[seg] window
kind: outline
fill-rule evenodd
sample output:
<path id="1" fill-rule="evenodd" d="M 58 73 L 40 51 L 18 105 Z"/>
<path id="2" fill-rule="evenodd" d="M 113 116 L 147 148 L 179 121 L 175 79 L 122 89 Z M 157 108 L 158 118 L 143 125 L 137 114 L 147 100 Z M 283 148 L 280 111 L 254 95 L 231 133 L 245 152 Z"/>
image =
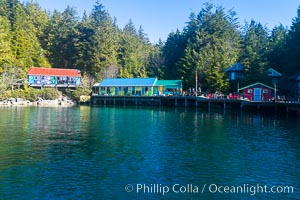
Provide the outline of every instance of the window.
<path id="1" fill-rule="evenodd" d="M 268 89 L 263 89 L 263 93 L 266 94 L 268 93 Z"/>
<path id="2" fill-rule="evenodd" d="M 249 94 L 253 93 L 252 92 L 252 89 L 248 89 L 247 92 Z"/>
<path id="3" fill-rule="evenodd" d="M 231 76 L 230 79 L 232 80 L 236 80 L 236 73 L 235 72 L 231 72 Z"/>

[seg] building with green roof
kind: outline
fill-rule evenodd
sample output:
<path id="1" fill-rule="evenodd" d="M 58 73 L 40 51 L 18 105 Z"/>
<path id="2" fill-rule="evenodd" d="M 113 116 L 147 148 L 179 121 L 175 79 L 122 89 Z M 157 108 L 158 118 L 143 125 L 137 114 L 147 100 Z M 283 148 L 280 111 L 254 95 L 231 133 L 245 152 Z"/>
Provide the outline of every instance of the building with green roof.
<path id="1" fill-rule="evenodd" d="M 182 92 L 182 80 L 157 80 L 155 83 L 154 92 L 155 94 L 170 95 L 180 95 Z"/>
<path id="2" fill-rule="evenodd" d="M 157 80 L 157 78 L 109 78 L 102 81 L 102 82 L 98 83 L 93 86 L 93 93 L 98 95 L 121 96 L 150 96 L 171 95 L 177 95 L 181 94 L 182 90 L 182 80 Z"/>

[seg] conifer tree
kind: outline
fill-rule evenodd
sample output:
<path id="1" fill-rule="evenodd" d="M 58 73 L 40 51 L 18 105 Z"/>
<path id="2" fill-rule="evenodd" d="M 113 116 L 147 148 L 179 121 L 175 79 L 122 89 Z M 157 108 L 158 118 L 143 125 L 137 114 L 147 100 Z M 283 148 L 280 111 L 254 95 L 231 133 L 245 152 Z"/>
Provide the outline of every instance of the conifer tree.
<path id="1" fill-rule="evenodd" d="M 117 51 L 119 43 L 119 37 L 117 28 L 115 26 L 114 22 L 107 11 L 105 9 L 103 5 L 98 0 L 94 6 L 94 7 L 90 16 L 90 20 L 91 26 L 94 29 L 95 33 L 93 36 L 93 54 L 91 62 L 93 63 L 93 67 L 91 69 L 91 75 L 96 78 L 100 80 L 105 69 L 111 66 L 117 65 Z"/>
<path id="2" fill-rule="evenodd" d="M 171 32 L 168 36 L 167 40 L 164 44 L 161 49 L 162 53 L 162 57 L 164 61 L 164 65 L 163 69 L 164 73 L 164 78 L 167 79 L 183 79 L 184 76 L 180 73 L 179 74 L 179 69 L 184 66 L 178 65 L 177 65 L 180 59 L 184 56 L 186 45 L 186 39 L 184 35 L 178 30 L 175 32 Z"/>
<path id="3" fill-rule="evenodd" d="M 130 20 L 126 26 L 125 26 L 121 35 L 119 55 L 119 63 L 121 67 L 120 72 L 120 77 L 145 77 L 146 75 L 146 58 L 148 55 L 147 49 L 147 45 L 143 39 L 138 34 L 132 21 Z"/>
<path id="4" fill-rule="evenodd" d="M 229 86 L 228 78 L 225 73 L 225 69 L 237 62 L 240 49 L 239 41 L 239 33 L 237 30 L 237 24 L 235 16 L 235 13 L 230 11 L 226 13 L 222 7 L 216 7 L 214 11 L 214 6 L 208 3 L 200 12 L 196 17 L 195 13 L 191 15 L 190 23 L 185 31 L 187 41 L 187 45 L 184 57 L 177 63 L 180 73 L 184 80 L 185 87 L 195 87 L 195 74 L 197 73 L 199 78 L 198 82 L 204 89 L 208 89 L 211 91 L 226 91 Z"/>
<path id="5" fill-rule="evenodd" d="M 37 67 L 42 66 L 46 67 L 50 65 L 49 64 L 43 54 L 43 49 L 42 51 L 41 45 L 37 37 L 37 32 L 32 22 L 27 14 L 21 4 L 16 5 L 15 23 L 13 25 L 13 38 L 12 42 L 14 55 L 16 59 L 15 61 L 15 65 L 20 67 L 21 71 L 24 76 L 29 68 L 33 66 Z"/>
<path id="6" fill-rule="evenodd" d="M 82 20 L 80 21 L 76 27 L 76 40 L 77 38 L 75 45 L 75 64 L 76 68 L 80 70 L 84 74 L 92 74 L 93 69 L 94 65 L 93 61 L 93 57 L 95 53 L 95 46 L 93 38 L 95 37 L 95 31 L 91 26 L 89 19 L 86 14 L 85 12 L 84 12 Z"/>
<path id="7" fill-rule="evenodd" d="M 159 42 L 156 46 L 155 44 L 150 51 L 149 57 L 149 61 L 148 65 L 146 69 L 147 75 L 149 77 L 156 77 L 159 79 L 164 79 L 165 75 L 164 72 L 166 71 L 165 68 L 165 57 L 163 56 L 162 49 L 164 44 L 160 39 Z"/>
<path id="8" fill-rule="evenodd" d="M 14 59 L 12 51 L 11 42 L 11 32 L 9 20 L 5 17 L 4 16 L 0 16 L 0 73 L 4 71 L 3 70 L 5 66 L 9 66 L 13 64 Z"/>
<path id="9" fill-rule="evenodd" d="M 250 24 L 246 24 L 244 28 L 244 33 L 242 37 L 242 51 L 240 57 L 241 62 L 245 67 L 245 75 L 243 81 L 245 82 L 242 84 L 250 84 L 254 82 L 262 82 L 265 78 L 267 69 L 269 65 L 267 59 L 269 47 L 269 40 L 267 28 L 263 27 L 261 23 L 256 23 L 253 19 Z"/>
<path id="10" fill-rule="evenodd" d="M 44 43 L 48 52 L 49 60 L 52 66 L 58 68 L 74 68 L 75 60 L 75 43 L 76 39 L 75 28 L 78 22 L 78 18 L 77 13 L 75 9 L 68 6 L 62 13 L 55 10 L 45 30 L 45 41 Z"/>
<path id="11" fill-rule="evenodd" d="M 285 65 L 284 72 L 289 76 L 293 75 L 300 72 L 300 5 L 297 10 L 297 16 L 293 19 L 292 24 L 292 25 L 288 34 L 287 41 L 287 52 L 286 52 L 284 61 Z"/>
<path id="12" fill-rule="evenodd" d="M 288 31 L 288 29 L 281 24 L 282 25 L 276 26 L 274 27 L 269 38 L 269 46 L 268 57 L 269 67 L 270 67 L 276 70 L 283 72 L 284 68 L 285 68 L 284 55 L 286 51 L 286 43 Z"/>

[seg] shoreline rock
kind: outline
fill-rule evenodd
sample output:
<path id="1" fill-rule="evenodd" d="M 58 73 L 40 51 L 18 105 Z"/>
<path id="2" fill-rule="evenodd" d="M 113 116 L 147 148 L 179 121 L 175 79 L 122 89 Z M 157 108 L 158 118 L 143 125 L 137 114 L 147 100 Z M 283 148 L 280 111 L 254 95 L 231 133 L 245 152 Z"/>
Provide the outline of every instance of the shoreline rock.
<path id="1" fill-rule="evenodd" d="M 8 107 L 17 106 L 28 106 L 47 107 L 69 107 L 74 106 L 77 104 L 71 100 L 64 98 L 63 99 L 47 100 L 39 99 L 36 101 L 31 102 L 31 101 L 20 99 L 22 98 L 13 99 L 15 98 L 9 98 L 9 99 L 1 101 L 0 102 L 0 106 L 10 106 Z"/>

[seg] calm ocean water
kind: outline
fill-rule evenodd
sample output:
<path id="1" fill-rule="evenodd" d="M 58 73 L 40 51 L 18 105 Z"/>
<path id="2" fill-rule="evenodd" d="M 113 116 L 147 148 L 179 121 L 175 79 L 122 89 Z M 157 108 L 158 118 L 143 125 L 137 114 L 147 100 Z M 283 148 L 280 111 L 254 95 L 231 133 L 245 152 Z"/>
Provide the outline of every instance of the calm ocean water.
<path id="1" fill-rule="evenodd" d="M 144 108 L 84 107 L 62 108 L 11 107 L 13 108 L 0 108 L 0 200 L 33 199 L 39 200 L 48 199 L 235 199 L 300 199 L 300 123 L 297 117 L 281 117 L 225 111 L 210 111 L 179 108 Z"/>

